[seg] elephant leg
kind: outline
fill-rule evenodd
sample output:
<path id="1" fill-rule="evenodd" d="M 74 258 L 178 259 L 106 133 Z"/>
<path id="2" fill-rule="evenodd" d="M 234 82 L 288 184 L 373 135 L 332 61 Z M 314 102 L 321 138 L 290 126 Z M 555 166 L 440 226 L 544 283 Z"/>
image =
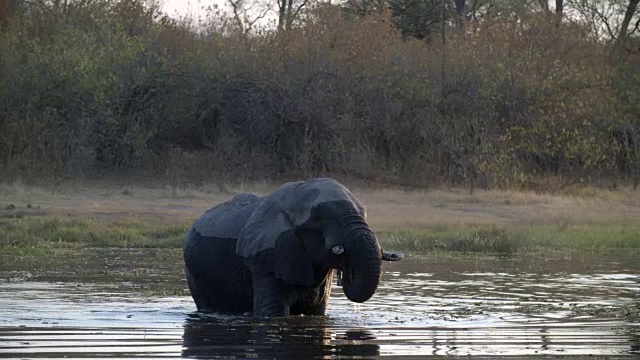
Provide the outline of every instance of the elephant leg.
<path id="1" fill-rule="evenodd" d="M 292 306 L 292 314 L 316 315 L 325 315 L 327 309 L 330 293 L 331 292 L 324 291 L 324 292 L 320 289 L 319 297 L 318 301 L 306 306 L 298 304 L 296 306 Z"/>
<path id="2" fill-rule="evenodd" d="M 290 287 L 281 280 L 274 277 L 273 274 L 261 275 L 253 274 L 253 300 L 254 316 L 259 317 L 269 317 L 286 316 L 290 315 L 291 291 Z"/>
<path id="3" fill-rule="evenodd" d="M 196 305 L 197 311 L 204 311 L 206 307 L 206 296 L 199 288 L 193 278 L 190 272 L 186 269 L 185 273 L 188 287 Z"/>
<path id="4" fill-rule="evenodd" d="M 300 294 L 301 296 L 291 307 L 291 314 L 296 315 L 302 314 L 307 315 L 325 315 L 330 297 L 332 287 L 333 275 L 333 271 L 329 271 L 322 284 L 318 287 L 310 290 L 309 292 Z"/>

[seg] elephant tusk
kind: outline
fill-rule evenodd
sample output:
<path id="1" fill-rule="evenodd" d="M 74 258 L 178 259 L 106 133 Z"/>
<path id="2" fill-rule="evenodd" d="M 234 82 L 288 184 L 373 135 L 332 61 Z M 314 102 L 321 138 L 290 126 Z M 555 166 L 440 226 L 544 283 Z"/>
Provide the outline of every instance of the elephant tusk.
<path id="1" fill-rule="evenodd" d="M 398 253 L 383 251 L 382 254 L 382 260 L 389 261 L 397 261 L 402 259 L 403 257 L 404 259 L 404 254 L 400 253 Z"/>
<path id="2" fill-rule="evenodd" d="M 340 255 L 344 253 L 344 247 L 339 245 L 337 245 L 332 248 L 332 252 L 336 255 Z"/>

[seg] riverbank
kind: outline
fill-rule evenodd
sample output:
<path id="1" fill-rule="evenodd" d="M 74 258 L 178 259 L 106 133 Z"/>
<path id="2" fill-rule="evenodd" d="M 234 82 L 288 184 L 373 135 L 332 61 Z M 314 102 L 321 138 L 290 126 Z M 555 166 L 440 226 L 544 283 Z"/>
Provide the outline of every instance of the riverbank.
<path id="1" fill-rule="evenodd" d="M 561 253 L 603 253 L 640 254 L 640 191 L 621 189 L 614 191 L 586 188 L 560 194 L 539 194 L 531 192 L 478 190 L 473 193 L 459 189 L 440 189 L 422 190 L 367 186 L 347 184 L 368 208 L 368 220 L 384 247 L 409 253 L 448 252 L 521 254 L 556 252 Z M 189 227 L 202 212 L 242 191 L 251 191 L 264 195 L 274 189 L 275 185 L 261 184 L 223 188 L 214 185 L 189 188 L 93 183 L 59 185 L 54 188 L 27 186 L 20 183 L 0 184 L 0 250 L 14 252 L 18 249 L 67 249 L 93 247 L 180 248 Z"/>

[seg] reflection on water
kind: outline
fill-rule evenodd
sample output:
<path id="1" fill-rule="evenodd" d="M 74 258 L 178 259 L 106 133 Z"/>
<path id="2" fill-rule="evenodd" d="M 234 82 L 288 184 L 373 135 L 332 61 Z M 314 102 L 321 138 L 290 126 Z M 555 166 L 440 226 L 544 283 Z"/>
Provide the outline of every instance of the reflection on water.
<path id="1" fill-rule="evenodd" d="M 362 356 L 376 356 L 380 354 L 379 347 L 375 342 L 375 336 L 369 331 L 365 329 L 357 329 L 339 330 L 331 327 L 325 317 L 317 317 L 277 319 L 267 322 L 254 323 L 237 319 L 233 321 L 222 321 L 210 318 L 200 318 L 193 316 L 185 321 L 183 340 L 183 346 L 182 357 L 226 357 L 230 356 L 244 358 L 248 357 L 255 358 L 296 357 L 301 359 L 337 356 L 343 357 Z"/>
<path id="2" fill-rule="evenodd" d="M 79 282 L 71 275 L 48 274 L 27 278 L 15 272 L 0 272 L 0 355 L 0 357 L 116 357 L 265 358 L 307 358 L 447 355 L 586 355 L 619 356 L 640 354 L 640 270 L 635 263 L 539 263 L 504 259 L 461 260 L 436 262 L 411 257 L 401 262 L 385 264 L 385 274 L 378 292 L 369 302 L 357 306 L 346 299 L 339 288 L 334 288 L 327 316 L 259 320 L 243 316 L 218 315 L 200 316 L 194 313 L 195 308 L 189 296 L 162 297 L 143 291 L 148 284 L 134 283 L 124 274 L 91 277 L 92 281 Z M 184 288 L 183 279 L 176 277 L 167 287 Z"/>

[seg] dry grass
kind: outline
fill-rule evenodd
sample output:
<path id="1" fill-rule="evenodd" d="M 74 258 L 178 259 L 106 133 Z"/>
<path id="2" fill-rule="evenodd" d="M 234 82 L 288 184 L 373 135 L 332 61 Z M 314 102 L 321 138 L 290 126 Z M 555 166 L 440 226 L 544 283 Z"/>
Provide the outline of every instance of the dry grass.
<path id="1" fill-rule="evenodd" d="M 560 223 L 585 224 L 636 222 L 640 217 L 640 192 L 627 189 L 612 191 L 591 189 L 589 194 L 540 194 L 531 192 L 484 190 L 477 191 L 472 194 L 465 190 L 456 189 L 432 191 L 388 189 L 379 190 L 357 189 L 353 191 L 368 205 L 369 219 L 373 226 L 382 230 L 390 230 L 400 228 L 436 229 L 442 227 L 480 225 L 546 225 Z"/>
<path id="2" fill-rule="evenodd" d="M 378 230 L 389 230 L 401 228 L 427 229 L 436 227 L 461 225 L 544 225 L 566 223 L 574 224 L 627 223 L 640 219 L 640 191 L 625 189 L 614 191 L 591 189 L 580 194 L 539 194 L 532 192 L 481 190 L 473 193 L 460 189 L 436 190 L 405 190 L 397 188 L 352 185 L 345 182 L 368 208 L 368 221 Z M 229 199 L 238 192 L 249 191 L 266 194 L 278 186 L 264 183 L 228 186 L 221 190 L 220 186 L 214 184 L 188 188 L 178 188 L 160 185 L 150 186 L 95 183 L 70 183 L 49 188 L 25 185 L 19 182 L 0 184 L 0 207 L 4 208 L 12 204 L 18 208 L 38 207 L 50 214 L 89 215 L 100 217 L 157 217 L 189 220 L 198 216 L 209 207 Z"/>

